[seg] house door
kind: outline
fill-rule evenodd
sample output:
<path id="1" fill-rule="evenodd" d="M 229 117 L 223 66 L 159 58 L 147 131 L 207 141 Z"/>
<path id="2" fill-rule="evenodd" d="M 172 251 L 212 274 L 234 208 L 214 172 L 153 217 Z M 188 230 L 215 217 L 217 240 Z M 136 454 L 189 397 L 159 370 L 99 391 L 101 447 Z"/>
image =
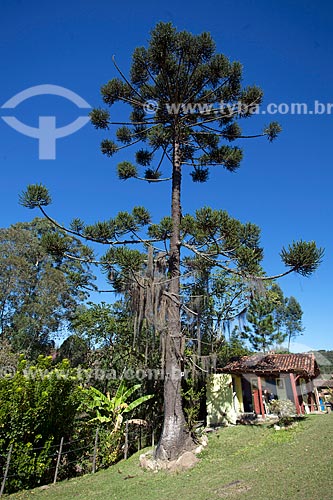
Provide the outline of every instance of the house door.
<path id="1" fill-rule="evenodd" d="M 244 411 L 245 413 L 249 413 L 253 412 L 253 404 L 251 386 L 250 382 L 246 378 L 242 376 L 241 380 L 242 390 L 243 403 L 244 407 Z"/>
<path id="2" fill-rule="evenodd" d="M 252 392 L 253 404 L 254 410 L 257 415 L 261 414 L 261 408 L 260 403 L 258 386 L 258 382 L 257 378 L 252 378 L 251 381 L 251 388 Z"/>

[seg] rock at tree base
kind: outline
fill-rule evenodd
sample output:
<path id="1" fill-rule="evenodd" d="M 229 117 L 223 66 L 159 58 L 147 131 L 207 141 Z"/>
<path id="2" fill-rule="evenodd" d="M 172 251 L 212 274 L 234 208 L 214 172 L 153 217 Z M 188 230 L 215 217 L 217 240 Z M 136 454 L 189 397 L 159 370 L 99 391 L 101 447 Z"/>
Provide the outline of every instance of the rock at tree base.
<path id="1" fill-rule="evenodd" d="M 140 466 L 146 469 L 154 471 L 165 470 L 172 472 L 184 470 L 188 469 L 194 466 L 199 460 L 196 456 L 194 452 L 189 451 L 185 451 L 182 455 L 175 460 L 169 461 L 157 460 L 152 457 L 152 452 L 148 452 L 145 454 L 140 455 Z"/>
<path id="2" fill-rule="evenodd" d="M 177 459 L 168 461 L 169 460 L 163 460 L 155 459 L 152 450 L 144 454 L 140 455 L 139 462 L 140 460 L 140 466 L 146 469 L 156 472 L 160 470 L 167 470 L 171 472 L 180 471 L 188 469 L 194 466 L 199 460 L 196 455 L 201 452 L 204 447 L 207 446 L 208 442 L 207 436 L 202 436 L 200 443 L 194 450 L 190 451 L 184 451 Z"/>

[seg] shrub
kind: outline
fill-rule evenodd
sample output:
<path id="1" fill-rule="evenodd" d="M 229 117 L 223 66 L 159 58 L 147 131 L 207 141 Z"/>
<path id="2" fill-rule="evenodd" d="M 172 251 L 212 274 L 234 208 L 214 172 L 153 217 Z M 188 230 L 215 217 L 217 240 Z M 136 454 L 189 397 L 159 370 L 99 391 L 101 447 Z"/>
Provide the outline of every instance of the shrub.
<path id="1" fill-rule="evenodd" d="M 197 382 L 191 379 L 186 379 L 186 388 L 182 390 L 182 394 L 184 407 L 184 410 L 187 426 L 191 433 L 194 434 L 198 426 L 198 420 L 200 415 L 201 403 L 205 396 L 205 388 L 199 386 Z"/>
<path id="2" fill-rule="evenodd" d="M 97 459 L 97 468 L 106 467 L 121 459 L 122 452 L 123 430 L 123 414 L 127 414 L 151 399 L 152 395 L 142 395 L 133 401 L 129 401 L 133 393 L 140 388 L 140 383 L 128 388 L 121 382 L 114 396 L 104 394 L 92 387 L 84 389 L 78 384 L 83 372 L 71 367 L 67 358 L 54 366 L 51 357 L 40 356 L 36 364 L 29 366 L 26 360 L 21 355 L 15 373 L 0 377 L 0 479 L 3 475 L 8 451 L 12 445 L 9 474 L 6 484 L 6 493 L 29 488 L 52 482 L 54 474 L 58 449 L 61 439 L 64 438 L 58 478 L 64 479 L 91 471 L 96 428 L 99 427 Z"/>
<path id="3" fill-rule="evenodd" d="M 78 385 L 74 370 L 70 368 L 68 360 L 64 360 L 52 368 L 52 358 L 40 356 L 36 364 L 28 367 L 26 360 L 21 356 L 16 372 L 12 376 L 8 375 L 0 379 L 0 454 L 2 458 L 0 465 L 0 476 L 3 463 L 11 444 L 13 448 L 10 465 L 10 476 L 6 484 L 6 491 L 14 491 L 18 489 L 29 488 L 51 480 L 50 466 L 52 462 L 55 449 L 51 449 L 52 445 L 58 445 L 62 436 L 68 441 L 73 433 L 81 391 Z"/>
<path id="4" fill-rule="evenodd" d="M 270 408 L 272 412 L 277 414 L 279 418 L 278 422 L 281 426 L 286 427 L 290 426 L 298 421 L 303 419 L 305 417 L 302 415 L 296 415 L 296 410 L 295 406 L 293 402 L 289 400 L 275 400 L 270 403 Z"/>
<path id="5" fill-rule="evenodd" d="M 277 414 L 280 418 L 291 417 L 296 415 L 296 409 L 294 403 L 290 400 L 273 400 L 270 404 L 270 406 L 271 412 Z"/>

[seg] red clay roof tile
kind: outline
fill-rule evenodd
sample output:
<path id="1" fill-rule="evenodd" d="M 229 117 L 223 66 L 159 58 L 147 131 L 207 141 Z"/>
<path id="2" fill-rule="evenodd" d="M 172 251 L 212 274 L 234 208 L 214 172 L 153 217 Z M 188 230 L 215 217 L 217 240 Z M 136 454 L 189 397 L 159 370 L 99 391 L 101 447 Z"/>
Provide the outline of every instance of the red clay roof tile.
<path id="1" fill-rule="evenodd" d="M 296 373 L 311 378 L 317 377 L 320 372 L 313 353 L 303 353 L 301 354 L 257 354 L 250 356 L 245 356 L 236 361 L 230 363 L 218 371 L 225 373 L 263 373 L 278 374 L 282 372 L 287 373 Z"/>

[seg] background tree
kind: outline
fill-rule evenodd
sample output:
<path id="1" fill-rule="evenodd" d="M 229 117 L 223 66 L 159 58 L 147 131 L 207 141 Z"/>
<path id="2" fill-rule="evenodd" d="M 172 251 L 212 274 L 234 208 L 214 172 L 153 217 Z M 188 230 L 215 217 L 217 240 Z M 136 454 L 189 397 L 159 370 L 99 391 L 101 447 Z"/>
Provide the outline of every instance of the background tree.
<path id="1" fill-rule="evenodd" d="M 19 354 L 14 352 L 11 347 L 10 343 L 6 340 L 2 340 L 0 343 L 0 365 L 1 375 L 4 376 L 8 373 L 12 373 L 16 369 L 19 359 Z"/>
<path id="2" fill-rule="evenodd" d="M 66 359 L 70 361 L 72 367 L 85 366 L 87 365 L 89 357 L 89 347 L 88 342 L 76 334 L 72 334 L 66 338 L 60 346 L 57 352 L 56 358 L 57 362 Z"/>
<path id="3" fill-rule="evenodd" d="M 302 332 L 304 329 L 302 325 L 302 318 L 303 312 L 299 303 L 292 295 L 291 297 L 287 299 L 285 309 L 285 317 L 284 321 L 285 327 L 285 331 L 287 335 L 288 341 L 288 352 L 290 349 L 290 344 L 293 339 L 302 334 Z"/>
<path id="4" fill-rule="evenodd" d="M 275 295 L 274 304 L 273 314 L 275 329 L 276 327 L 277 332 L 284 332 L 285 323 L 286 303 L 287 300 L 283 293 L 282 288 L 276 283 L 271 284 L 271 291 Z"/>
<path id="5" fill-rule="evenodd" d="M 218 351 L 218 366 L 223 367 L 230 362 L 240 358 L 241 357 L 250 355 L 252 351 L 244 344 L 243 329 L 241 332 L 236 325 L 232 330 L 229 340 L 225 339 L 221 347 Z"/>
<path id="6" fill-rule="evenodd" d="M 92 287 L 93 277 L 84 262 L 67 258 L 64 254 L 50 255 L 48 245 L 50 232 L 58 243 L 64 244 L 74 257 L 84 257 L 91 252 L 78 240 L 61 233 L 51 224 L 43 219 L 35 219 L 30 223 L 18 223 L 7 229 L 0 229 L 1 252 L 0 257 L 0 337 L 2 341 L 7 340 L 15 351 L 24 352 L 30 357 L 49 350 L 53 343 L 54 336 L 68 321 L 78 304 L 86 298 L 88 293 L 87 289 Z"/>
<path id="7" fill-rule="evenodd" d="M 208 354 L 213 351 L 213 301 L 210 295 L 210 288 L 211 266 L 201 260 L 197 257 L 185 259 L 187 267 L 191 272 L 189 279 L 183 286 L 183 300 L 187 307 L 183 312 L 182 327 L 186 332 L 187 339 L 191 341 L 193 352 L 199 361 L 202 354 Z"/>
<path id="8" fill-rule="evenodd" d="M 236 337 L 235 323 L 238 323 L 239 330 L 243 331 L 248 303 L 252 293 L 250 285 L 245 283 L 239 276 L 231 274 L 223 270 L 216 271 L 212 265 L 197 257 L 193 259 L 185 258 L 188 268 L 193 270 L 192 276 L 183 286 L 184 298 L 187 308 L 183 313 L 182 326 L 186 336 L 191 342 L 191 346 L 195 362 L 200 365 L 202 359 L 202 368 L 216 367 L 217 357 L 220 364 L 226 357 L 229 350 L 233 330 L 235 330 L 234 341 Z M 209 356 L 211 357 L 211 362 L 206 363 Z M 224 353 L 222 357 L 220 354 L 222 349 Z"/>
<path id="9" fill-rule="evenodd" d="M 254 350 L 265 352 L 274 345 L 280 344 L 286 339 L 287 335 L 286 333 L 282 333 L 274 319 L 274 310 L 281 307 L 281 295 L 269 289 L 264 296 L 253 298 L 248 308 L 247 319 L 248 324 L 244 327 L 243 337 L 249 341 Z"/>
<path id="10" fill-rule="evenodd" d="M 87 361 L 89 367 L 97 368 L 108 372 L 112 371 L 120 377 L 127 369 L 134 370 L 157 367 L 159 358 L 159 345 L 154 345 L 154 341 L 150 337 L 149 328 L 143 329 L 139 337 L 135 339 L 133 331 L 136 326 L 136 320 L 126 300 L 122 300 L 109 305 L 104 302 L 97 304 L 89 302 L 87 306 L 82 306 L 78 308 L 71 321 L 71 328 L 81 340 L 89 346 L 89 355 Z M 110 382 L 106 378 L 102 386 L 103 390 L 110 389 Z M 95 386 L 101 383 L 96 380 L 94 384 Z"/>
<path id="11" fill-rule="evenodd" d="M 285 297 L 281 288 L 277 283 L 273 283 L 270 290 L 274 298 L 274 308 L 272 313 L 274 320 L 274 326 L 278 333 L 283 334 L 288 341 L 288 345 L 287 349 L 289 353 L 291 340 L 302 334 L 303 329 L 302 322 L 302 317 L 303 313 L 300 305 L 296 298 L 291 296 L 290 298 Z"/>
<path id="12" fill-rule="evenodd" d="M 161 332 L 164 338 L 164 425 L 155 456 L 161 459 L 173 459 L 193 443 L 186 427 L 182 406 L 181 387 L 184 363 L 184 341 L 181 325 L 182 300 L 180 282 L 182 268 L 181 247 L 213 265 L 253 281 L 260 271 L 259 263 L 263 255 L 259 243 L 259 229 L 251 224 L 242 224 L 221 210 L 201 209 L 193 216 L 181 214 L 181 189 L 182 169 L 190 165 L 192 181 L 203 182 L 207 180 L 209 167 L 219 165 L 233 172 L 239 167 L 242 157 L 242 148 L 228 144 L 232 141 L 251 136 L 242 134 L 238 120 L 251 116 L 262 99 L 262 91 L 257 87 L 241 88 L 242 69 L 238 62 L 231 63 L 225 56 L 215 53 L 215 45 L 208 32 L 195 36 L 187 32 L 179 32 L 169 23 L 159 23 L 152 32 L 148 48 L 141 47 L 134 51 L 129 80 L 114 63 L 121 77 L 112 80 L 102 87 L 103 102 L 111 106 L 117 101 L 128 103 L 132 108 L 129 121 L 123 122 L 116 132 L 118 143 L 108 139 L 102 141 L 102 152 L 109 156 L 126 147 L 141 143 L 135 154 L 136 165 L 128 161 L 118 164 L 118 172 L 120 179 L 140 178 L 148 182 L 162 181 L 161 170 L 167 163 L 171 168 L 171 214 L 157 224 L 150 224 L 147 241 L 137 233 L 150 223 L 150 215 L 141 207 L 136 207 L 131 214 L 122 213 L 113 219 L 91 226 L 85 226 L 77 218 L 68 230 L 89 240 L 102 242 L 110 247 L 102 261 L 111 279 L 115 269 L 118 265 L 136 280 L 145 258 L 135 250 L 129 250 L 127 245 L 164 242 L 167 249 L 168 277 L 167 288 L 162 295 L 166 299 L 166 328 Z M 322 253 L 313 243 L 299 242 L 281 251 L 282 259 L 289 269 L 285 273 L 296 271 L 305 276 L 311 274 L 318 266 Z M 43 186 L 31 186 L 22 197 L 22 203 L 29 208 L 39 207 L 46 216 L 44 206 L 50 203 L 49 194 Z M 97 109 L 90 114 L 95 127 L 107 130 L 113 123 L 107 110 Z M 281 127 L 273 122 L 259 136 L 265 136 L 270 140 L 275 138 Z M 138 166 L 146 170 L 143 175 L 139 175 Z M 157 112 L 151 114 L 151 104 Z"/>
<path id="13" fill-rule="evenodd" d="M 98 303 L 88 302 L 88 305 L 83 305 L 77 308 L 71 320 L 71 327 L 76 333 L 80 337 L 88 344 L 90 349 L 101 347 L 108 349 L 115 343 L 117 334 L 117 329 L 120 322 L 115 312 L 117 305 L 109 304 L 104 302 Z"/>

